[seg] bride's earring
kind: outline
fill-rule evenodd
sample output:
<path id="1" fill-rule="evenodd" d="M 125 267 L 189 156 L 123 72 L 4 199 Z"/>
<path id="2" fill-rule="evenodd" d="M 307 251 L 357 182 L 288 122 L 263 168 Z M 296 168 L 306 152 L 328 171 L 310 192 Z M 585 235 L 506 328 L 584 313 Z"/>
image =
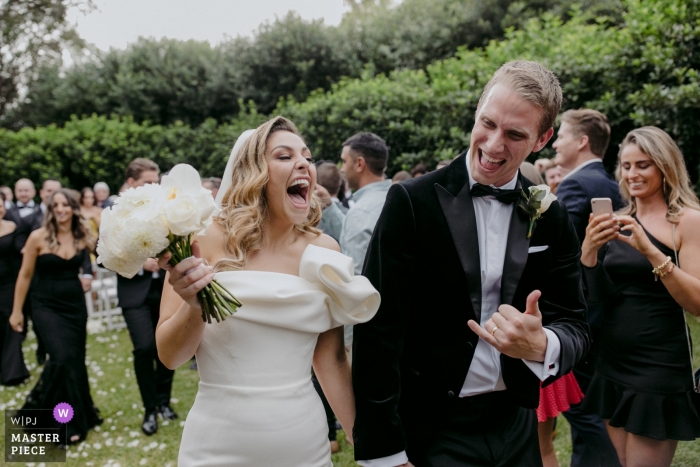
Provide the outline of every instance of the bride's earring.
<path id="1" fill-rule="evenodd" d="M 667 193 L 666 186 L 666 181 L 664 176 L 662 179 L 662 188 L 664 196 L 665 198 Z"/>

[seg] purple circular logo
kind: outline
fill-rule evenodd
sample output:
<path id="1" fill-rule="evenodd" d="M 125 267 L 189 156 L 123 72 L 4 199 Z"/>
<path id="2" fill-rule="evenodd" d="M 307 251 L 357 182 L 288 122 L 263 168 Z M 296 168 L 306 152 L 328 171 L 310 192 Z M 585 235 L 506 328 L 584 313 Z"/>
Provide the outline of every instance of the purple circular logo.
<path id="1" fill-rule="evenodd" d="M 53 415 L 56 421 L 60 423 L 67 423 L 72 420 L 74 415 L 74 411 L 70 404 L 64 402 L 60 402 L 62 403 L 57 404 L 53 411 Z"/>

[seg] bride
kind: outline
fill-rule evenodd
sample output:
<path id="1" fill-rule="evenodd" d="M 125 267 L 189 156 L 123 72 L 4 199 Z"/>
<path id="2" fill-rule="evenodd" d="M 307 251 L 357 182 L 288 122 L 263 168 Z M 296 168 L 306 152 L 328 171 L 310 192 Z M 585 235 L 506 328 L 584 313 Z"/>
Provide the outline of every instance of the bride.
<path id="1" fill-rule="evenodd" d="M 160 258 L 159 265 L 169 270 L 162 298 L 161 313 L 156 335 L 159 358 L 172 370 L 196 355 L 200 377 L 199 390 L 184 429 L 178 460 L 179 467 L 208 466 L 283 466 L 332 467 L 325 412 L 311 382 L 312 365 L 332 407 L 347 433 L 351 432 L 355 417 L 350 368 L 344 349 L 342 325 L 356 324 L 372 319 L 379 305 L 379 295 L 364 276 L 353 277 L 353 260 L 339 253 L 338 243 L 315 228 L 321 217 L 320 202 L 313 196 L 317 176 L 310 152 L 292 121 L 277 116 L 255 130 L 244 133 L 233 148 L 218 197 L 222 211 L 210 229 L 192 243 L 194 256 L 173 267 L 167 264 L 168 256 Z M 220 323 L 204 324 L 196 294 L 215 277 L 244 304 L 233 316 Z"/>

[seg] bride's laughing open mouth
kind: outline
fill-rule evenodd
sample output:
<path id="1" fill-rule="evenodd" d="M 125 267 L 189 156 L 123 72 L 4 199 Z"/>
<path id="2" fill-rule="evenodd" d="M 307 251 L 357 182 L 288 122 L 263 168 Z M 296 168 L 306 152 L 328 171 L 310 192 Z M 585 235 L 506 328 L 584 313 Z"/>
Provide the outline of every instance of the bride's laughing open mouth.
<path id="1" fill-rule="evenodd" d="M 288 196 L 294 206 L 301 209 L 305 209 L 309 204 L 309 190 L 310 182 L 308 178 L 298 178 L 291 183 L 291 184 L 287 189 Z"/>

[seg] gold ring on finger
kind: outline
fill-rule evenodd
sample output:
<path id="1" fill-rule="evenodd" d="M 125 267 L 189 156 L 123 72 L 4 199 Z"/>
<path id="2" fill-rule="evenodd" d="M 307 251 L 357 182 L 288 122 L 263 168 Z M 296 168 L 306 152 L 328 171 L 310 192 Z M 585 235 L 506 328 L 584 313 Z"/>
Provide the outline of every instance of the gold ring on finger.
<path id="1" fill-rule="evenodd" d="M 495 333 L 499 328 L 498 326 L 494 326 L 494 327 L 491 332 L 491 333 L 493 337 Z"/>

